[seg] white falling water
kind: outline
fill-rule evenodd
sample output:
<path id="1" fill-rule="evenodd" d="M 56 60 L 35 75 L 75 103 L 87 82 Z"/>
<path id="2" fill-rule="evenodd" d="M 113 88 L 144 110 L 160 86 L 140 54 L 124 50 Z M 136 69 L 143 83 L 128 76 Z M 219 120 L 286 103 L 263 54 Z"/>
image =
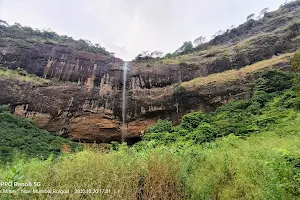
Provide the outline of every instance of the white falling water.
<path id="1" fill-rule="evenodd" d="M 126 62 L 124 62 L 123 69 L 123 83 L 122 100 L 122 135 L 121 142 L 124 142 L 124 139 L 127 132 L 126 119 L 126 87 L 127 77 L 128 63 Z"/>

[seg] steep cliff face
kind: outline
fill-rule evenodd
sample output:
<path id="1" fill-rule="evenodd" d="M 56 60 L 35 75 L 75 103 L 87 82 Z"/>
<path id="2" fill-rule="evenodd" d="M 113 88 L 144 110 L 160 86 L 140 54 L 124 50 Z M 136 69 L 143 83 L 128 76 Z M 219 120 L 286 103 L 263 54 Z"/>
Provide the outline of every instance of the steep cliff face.
<path id="1" fill-rule="evenodd" d="M 75 83 L 51 83 L 53 82 L 38 84 L 29 82 L 25 82 L 4 78 L 0 78 L 1 90 L 2 94 L 0 98 L 1 104 L 10 104 L 14 112 L 19 115 L 31 118 L 38 123 L 40 127 L 47 129 L 65 137 L 69 137 L 77 141 L 96 142 L 104 142 L 117 141 L 121 140 L 122 128 L 121 117 L 122 91 L 113 89 L 109 82 L 104 83 L 102 87 L 95 87 L 91 89 L 87 86 L 81 86 Z M 239 70 L 230 71 L 204 77 L 160 88 L 136 88 L 129 79 L 127 86 L 127 91 L 126 98 L 127 102 L 126 109 L 126 121 L 128 130 L 126 137 L 126 141 L 130 143 L 139 140 L 142 131 L 146 130 L 148 126 L 156 122 L 157 119 L 162 118 L 172 120 L 175 124 L 178 123 L 182 115 L 192 110 L 212 111 L 219 106 L 235 99 L 244 99 L 249 98 L 256 79 L 258 78 L 260 73 L 268 69 L 276 68 L 289 69 L 289 60 L 293 54 L 286 54 L 272 59 L 248 66 Z M 183 91 L 176 92 L 180 86 L 186 89 Z M 105 94 L 104 88 L 107 89 Z"/>
<path id="2" fill-rule="evenodd" d="M 73 82 L 84 83 L 88 81 L 88 78 L 97 77 L 103 77 L 114 65 L 121 65 L 122 60 L 114 57 L 84 51 L 80 51 L 68 46 L 48 42 L 44 43 L 34 43 L 24 40 L 8 38 L 0 38 L 0 65 L 13 69 L 21 68 L 32 74 L 46 78 L 55 78 L 60 81 L 69 81 Z"/>
<path id="3" fill-rule="evenodd" d="M 217 107 L 234 99 L 243 99 L 249 97 L 256 79 L 262 71 L 272 68 L 289 68 L 289 60 L 292 55 L 287 53 L 296 51 L 300 43 L 299 37 L 300 33 L 300 0 L 283 7 L 277 11 L 269 13 L 263 18 L 257 21 L 250 21 L 218 37 L 188 54 L 178 56 L 174 58 L 143 62 L 130 61 L 126 87 L 126 120 L 128 131 L 126 136 L 127 142 L 133 142 L 139 139 L 141 132 L 160 118 L 165 118 L 178 123 L 182 115 L 192 110 L 211 111 Z M 123 72 L 123 61 L 107 53 L 102 53 L 95 50 L 91 51 L 89 45 L 84 49 L 77 43 L 67 38 L 65 42 L 56 42 L 52 39 L 38 41 L 34 38 L 23 38 L 9 32 L 7 27 L 0 26 L 0 66 L 12 69 L 23 69 L 30 73 L 51 80 L 46 83 L 40 84 L 20 81 L 10 78 L 0 77 L 1 93 L 0 104 L 10 104 L 15 113 L 32 118 L 42 127 L 55 132 L 60 135 L 76 140 L 92 142 L 107 142 L 121 139 L 121 135 Z M 258 62 L 267 59 L 264 63 Z"/>

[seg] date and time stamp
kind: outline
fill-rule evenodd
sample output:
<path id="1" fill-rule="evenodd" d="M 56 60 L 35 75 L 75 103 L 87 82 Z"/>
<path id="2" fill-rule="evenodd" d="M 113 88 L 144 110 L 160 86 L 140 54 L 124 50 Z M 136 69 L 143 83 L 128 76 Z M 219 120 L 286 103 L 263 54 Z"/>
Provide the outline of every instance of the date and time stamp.
<path id="1" fill-rule="evenodd" d="M 64 189 L 40 189 L 38 188 L 42 185 L 41 184 L 40 182 L 28 182 L 24 183 L 18 182 L 0 182 L 0 194 L 15 194 L 19 193 L 28 194 L 69 194 L 97 194 L 102 195 L 109 194 L 111 193 L 111 189 L 96 188 L 84 188 Z"/>

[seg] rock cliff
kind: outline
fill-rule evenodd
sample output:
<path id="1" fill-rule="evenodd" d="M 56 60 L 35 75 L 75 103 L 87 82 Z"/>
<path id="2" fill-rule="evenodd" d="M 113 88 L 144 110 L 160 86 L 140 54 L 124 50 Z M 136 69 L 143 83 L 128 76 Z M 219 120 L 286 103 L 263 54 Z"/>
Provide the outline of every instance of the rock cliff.
<path id="1" fill-rule="evenodd" d="M 129 143 L 139 140 L 141 132 L 160 118 L 165 118 L 178 123 L 182 115 L 192 110 L 213 111 L 217 107 L 234 99 L 243 99 L 249 97 L 256 79 L 262 71 L 271 68 L 289 68 L 289 59 L 300 43 L 299 35 L 300 31 L 300 1 L 296 1 L 266 15 L 261 19 L 256 21 L 252 20 L 220 36 L 190 53 L 173 58 L 142 62 L 133 61 L 129 63 L 129 70 L 126 86 L 126 120 L 128 131 L 126 139 Z M 123 80 L 123 61 L 107 53 L 93 51 L 81 48 L 71 40 L 65 40 L 70 42 L 57 42 L 52 40 L 38 40 L 34 38 L 23 38 L 11 32 L 11 27 L 0 25 L 0 65 L 5 68 L 16 70 L 23 69 L 29 73 L 50 80 L 46 83 L 26 82 L 0 76 L 1 93 L 0 104 L 10 104 L 14 113 L 34 119 L 42 127 L 63 136 L 79 141 L 94 142 L 108 142 L 121 139 L 122 96 Z M 19 27 L 18 31 L 24 31 L 24 27 Z"/>

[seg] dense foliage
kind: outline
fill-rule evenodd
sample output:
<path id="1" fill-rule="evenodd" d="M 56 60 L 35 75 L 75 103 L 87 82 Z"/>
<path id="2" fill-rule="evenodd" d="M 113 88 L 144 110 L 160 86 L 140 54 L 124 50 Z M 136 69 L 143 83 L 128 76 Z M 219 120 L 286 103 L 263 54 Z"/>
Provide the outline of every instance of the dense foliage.
<path id="1" fill-rule="evenodd" d="M 170 122 L 161 120 L 156 124 L 148 129 L 147 133 L 143 137 L 144 141 L 137 145 L 141 145 L 145 142 L 150 141 L 156 145 L 167 145 L 171 144 L 178 145 L 189 143 L 194 144 L 199 144 L 217 139 L 216 138 L 225 136 L 232 134 L 239 136 L 246 136 L 253 133 L 257 133 L 266 129 L 272 125 L 279 123 L 282 117 L 290 117 L 291 109 L 299 110 L 300 106 L 300 95 L 294 88 L 299 82 L 298 75 L 293 76 L 288 73 L 277 70 L 271 70 L 262 74 L 255 87 L 252 97 L 248 100 L 233 101 L 219 108 L 213 113 L 206 114 L 198 112 L 193 112 L 183 116 L 181 124 L 170 128 Z M 159 127 L 166 127 L 167 125 L 168 129 L 162 129 L 159 135 L 157 131 Z"/>
<path id="2" fill-rule="evenodd" d="M 73 38 L 66 35 L 59 35 L 56 33 L 50 30 L 45 30 L 31 29 L 33 28 L 27 26 L 23 26 L 18 23 L 14 23 L 16 24 L 10 26 L 5 22 L 1 19 L 0 22 L 2 21 L 2 23 L 0 23 L 0 35 L 2 38 L 8 38 L 17 42 L 20 40 L 19 42 L 23 42 L 26 41 L 33 44 L 38 43 L 55 43 L 60 44 L 67 45 L 79 50 L 91 52 L 96 53 L 100 53 L 105 55 L 109 55 L 113 54 L 109 52 L 103 47 L 102 47 L 98 44 L 92 44 L 92 42 L 88 40 L 78 39 L 80 40 L 74 40 Z"/>
<path id="3" fill-rule="evenodd" d="M 3 199 L 13 197 L 17 199 L 127 199 L 140 199 L 185 200 L 190 199 L 195 200 L 204 199 L 219 200 L 217 199 L 231 200 L 250 199 L 259 200 L 263 199 L 296 200 L 300 194 L 299 182 L 300 174 L 300 156 L 299 151 L 300 137 L 299 133 L 300 127 L 300 116 L 298 112 L 296 117 L 292 120 L 286 120 L 280 124 L 274 125 L 272 129 L 252 135 L 246 139 L 237 136 L 231 135 L 218 139 L 214 142 L 197 145 L 186 144 L 183 148 L 168 146 L 163 146 L 155 148 L 150 147 L 153 142 L 148 142 L 148 148 L 139 149 L 135 147 L 131 148 L 121 144 L 119 150 L 108 153 L 89 150 L 64 156 L 55 162 L 51 158 L 45 161 L 34 159 L 27 161 L 17 158 L 12 165 L 0 166 L 0 178 L 4 181 L 28 182 L 33 180 L 41 182 L 41 187 L 30 187 L 30 189 L 45 190 L 59 189 L 69 190 L 69 194 L 29 194 L 18 192 L 14 194 L 1 194 Z M 14 189 L 18 191 L 29 187 L 5 187 L 1 189 Z M 84 189 L 82 193 L 74 193 L 77 188 Z"/>
<path id="4" fill-rule="evenodd" d="M 66 139 L 53 135 L 47 131 L 37 128 L 35 124 L 31 121 L 26 118 L 20 118 L 15 116 L 8 112 L 8 106 L 0 106 L 0 156 L 1 162 L 10 161 L 14 155 L 20 153 L 24 156 L 35 157 L 48 158 L 50 154 L 56 155 L 61 154 L 63 145 L 67 145 L 70 150 L 75 149 L 77 145 L 73 143 Z"/>

